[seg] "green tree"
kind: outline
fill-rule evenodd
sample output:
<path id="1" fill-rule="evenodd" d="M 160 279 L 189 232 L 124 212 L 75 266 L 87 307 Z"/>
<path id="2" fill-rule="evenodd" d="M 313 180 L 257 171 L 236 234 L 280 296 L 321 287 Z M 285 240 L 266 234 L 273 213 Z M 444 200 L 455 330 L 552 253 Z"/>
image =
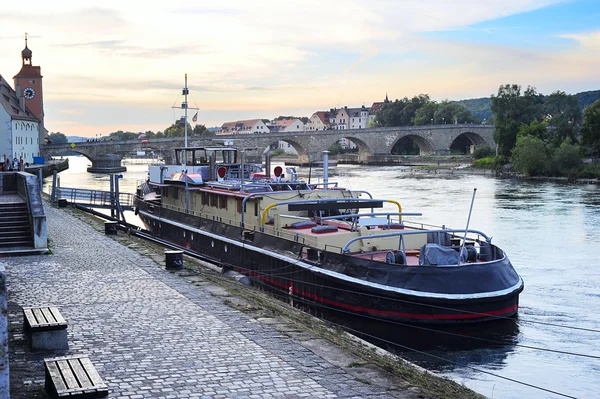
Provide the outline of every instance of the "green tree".
<path id="1" fill-rule="evenodd" d="M 544 121 L 542 122 L 536 120 L 528 124 L 522 124 L 517 134 L 517 139 L 526 136 L 530 136 L 538 138 L 545 142 L 547 142 L 549 138 L 548 135 L 547 122 Z"/>
<path id="2" fill-rule="evenodd" d="M 556 91 L 544 99 L 543 109 L 545 118 L 554 128 L 550 132 L 554 146 L 557 147 L 563 143 L 565 139 L 569 138 L 572 142 L 576 142 L 580 127 L 582 114 L 578 98 L 573 95 L 569 95 L 562 91 Z"/>
<path id="3" fill-rule="evenodd" d="M 479 121 L 474 117 L 470 111 L 463 106 L 459 104 L 450 102 L 446 100 L 439 104 L 433 117 L 434 123 L 439 124 L 468 123 L 478 123 Z"/>
<path id="4" fill-rule="evenodd" d="M 50 133 L 48 137 L 48 144 L 61 144 L 68 143 L 68 139 L 67 138 L 64 134 L 59 132 L 54 132 L 56 133 Z"/>
<path id="5" fill-rule="evenodd" d="M 432 102 L 427 103 L 420 108 L 415 112 L 414 125 L 424 125 L 433 124 L 434 115 L 437 110 L 439 106 L 436 102 L 432 101 Z"/>
<path id="6" fill-rule="evenodd" d="M 205 125 L 201 124 L 198 124 L 193 128 L 192 133 L 193 136 L 209 136 L 214 135 L 214 133 L 208 130 Z"/>
<path id="7" fill-rule="evenodd" d="M 577 176 L 582 164 L 579 147 L 575 145 L 567 138 L 559 147 L 555 149 L 552 159 L 552 169 L 551 171 L 553 175 L 559 174 L 568 177 L 569 181 Z"/>
<path id="8" fill-rule="evenodd" d="M 166 129 L 165 129 L 163 133 L 165 138 L 179 137 L 183 137 L 185 132 L 184 129 L 184 125 L 182 124 L 178 121 L 178 122 L 173 124 Z M 188 123 L 188 134 L 192 130 L 190 125 Z"/>
<path id="9" fill-rule="evenodd" d="M 119 141 L 134 140 L 138 138 L 141 133 L 137 132 L 126 132 L 119 130 L 120 131 L 110 133 L 108 137 L 109 138 L 103 138 L 103 141 L 107 140 L 114 141 Z"/>
<path id="10" fill-rule="evenodd" d="M 588 149 L 597 153 L 600 152 L 600 100 L 596 100 L 593 104 L 585 108 L 583 122 L 581 129 L 581 137 L 582 145 L 586 146 Z"/>
<path id="11" fill-rule="evenodd" d="M 515 169 L 519 172 L 529 176 L 545 175 L 547 168 L 547 159 L 548 159 L 546 147 L 542 140 L 533 136 L 523 136 L 518 139 L 512 153 L 511 160 Z"/>
<path id="12" fill-rule="evenodd" d="M 402 126 L 402 111 L 406 105 L 409 99 L 405 98 L 401 100 L 396 99 L 395 101 L 385 104 L 382 108 L 378 110 L 376 114 L 376 118 L 378 126 L 385 127 Z"/>
<path id="13" fill-rule="evenodd" d="M 309 119 L 308 117 L 304 117 L 288 116 L 278 116 L 275 120 L 293 119 L 297 119 L 301 120 L 304 124 L 308 123 Z"/>
<path id="14" fill-rule="evenodd" d="M 522 124 L 528 124 L 537 119 L 541 119 L 541 114 L 542 96 L 538 94 L 534 88 L 529 86 L 521 96 L 521 86 L 515 84 L 511 85 L 507 84 L 499 87 L 497 96 L 492 95 L 492 110 L 494 113 L 494 127 L 495 125 L 494 139 L 498 146 L 500 154 L 506 156 L 510 156 L 517 139 L 517 134 Z"/>
<path id="15" fill-rule="evenodd" d="M 409 99 L 406 97 L 400 100 L 396 99 L 394 102 L 386 103 L 376 114 L 376 118 L 378 126 L 386 127 L 399 126 L 407 126 L 414 125 L 414 121 L 417 111 L 422 107 L 432 101 L 427 94 L 422 94 Z"/>

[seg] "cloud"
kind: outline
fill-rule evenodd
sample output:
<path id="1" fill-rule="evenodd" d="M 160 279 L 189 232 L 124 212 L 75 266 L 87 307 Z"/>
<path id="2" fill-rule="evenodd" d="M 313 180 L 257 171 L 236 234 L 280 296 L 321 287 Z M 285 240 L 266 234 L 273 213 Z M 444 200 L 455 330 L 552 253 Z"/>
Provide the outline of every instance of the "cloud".
<path id="1" fill-rule="evenodd" d="M 147 121 L 167 117 L 156 110 L 168 109 L 182 89 L 184 73 L 188 74 L 190 87 L 201 108 L 254 114 L 247 117 L 261 117 L 270 110 L 287 108 L 327 109 L 338 104 L 351 106 L 383 99 L 387 91 L 395 98 L 428 92 L 435 99 L 490 95 L 502 83 L 534 84 L 540 88 L 568 89 L 564 84 L 597 80 L 599 34 L 574 32 L 546 38 L 550 44 L 544 49 L 443 39 L 444 32 L 451 30 L 473 31 L 486 30 L 485 21 L 528 12 L 562 2 L 557 0 L 461 0 L 459 4 L 445 0 L 331 0 L 326 2 L 314 0 L 230 0 L 212 3 L 177 0 L 142 5 L 138 1 L 103 0 L 101 7 L 89 7 L 80 1 L 70 0 L 45 1 L 30 0 L 26 11 L 16 3 L 4 4 L 0 18 L 0 73 L 10 77 L 18 72 L 23 41 L 21 30 L 29 30 L 34 63 L 42 66 L 47 124 L 59 123 L 61 108 L 88 112 L 84 124 L 106 124 L 106 115 L 111 115 L 112 123 L 133 124 L 135 119 Z M 552 40 L 561 41 L 560 51 L 554 49 Z M 495 32 L 510 28 L 496 24 Z M 154 115 L 144 117 L 144 108 Z"/>

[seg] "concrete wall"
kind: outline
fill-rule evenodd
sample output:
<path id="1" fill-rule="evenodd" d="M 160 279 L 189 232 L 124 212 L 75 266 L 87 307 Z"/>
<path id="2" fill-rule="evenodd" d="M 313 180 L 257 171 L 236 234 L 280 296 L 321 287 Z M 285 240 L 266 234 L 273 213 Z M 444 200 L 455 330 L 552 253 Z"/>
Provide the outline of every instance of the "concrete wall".
<path id="1" fill-rule="evenodd" d="M 36 249 L 47 249 L 47 232 L 46 217 L 44 213 L 43 204 L 41 196 L 41 191 L 39 184 L 38 177 L 25 172 L 17 172 L 17 189 L 20 196 L 27 200 L 30 212 L 30 218 L 32 224 L 34 247 Z"/>

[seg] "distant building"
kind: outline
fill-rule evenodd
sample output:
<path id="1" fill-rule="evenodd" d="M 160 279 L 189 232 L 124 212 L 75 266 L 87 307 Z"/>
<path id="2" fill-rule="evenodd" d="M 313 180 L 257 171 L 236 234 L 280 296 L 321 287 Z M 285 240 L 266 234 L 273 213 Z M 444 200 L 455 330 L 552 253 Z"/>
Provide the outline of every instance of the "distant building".
<path id="1" fill-rule="evenodd" d="M 326 130 L 330 128 L 330 113 L 326 111 L 320 111 L 313 113 L 306 125 L 306 131 L 315 131 Z"/>
<path id="2" fill-rule="evenodd" d="M 336 108 L 330 110 L 330 124 L 332 129 L 337 130 L 348 130 L 348 123 L 349 117 L 348 110 L 347 106 L 340 109 L 334 109 Z"/>
<path id="3" fill-rule="evenodd" d="M 364 106 L 357 108 L 347 108 L 348 118 L 348 129 L 363 129 L 368 127 L 368 121 L 369 109 Z"/>
<path id="4" fill-rule="evenodd" d="M 368 117 L 367 126 L 373 121 L 376 119 L 376 113 L 386 104 L 390 103 L 387 93 L 384 101 L 382 102 L 374 102 L 369 110 Z"/>
<path id="5" fill-rule="evenodd" d="M 0 74 L 0 158 L 6 153 L 6 157 L 19 159 L 22 157 L 25 162 L 33 163 L 33 157 L 39 156 L 39 147 L 48 133 L 44 127 L 44 118 L 41 67 L 32 65 L 32 52 L 27 46 L 27 36 L 25 42 L 25 47 L 21 53 L 22 57 L 22 67 L 18 74 L 13 77 L 14 91 L 5 79 Z"/>
<path id="6" fill-rule="evenodd" d="M 246 120 L 231 122 L 227 122 L 222 125 L 220 131 L 216 133 L 220 135 L 241 134 L 266 133 L 270 133 L 270 131 L 266 124 L 260 119 L 255 119 L 251 120 Z"/>

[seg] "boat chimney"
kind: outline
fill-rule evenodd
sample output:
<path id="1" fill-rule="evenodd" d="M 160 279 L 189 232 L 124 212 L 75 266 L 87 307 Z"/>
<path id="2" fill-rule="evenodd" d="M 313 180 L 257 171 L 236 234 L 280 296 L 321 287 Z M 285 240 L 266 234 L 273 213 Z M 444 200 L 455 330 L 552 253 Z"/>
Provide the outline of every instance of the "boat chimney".
<path id="1" fill-rule="evenodd" d="M 325 150 L 324 152 L 323 150 L 323 174 L 324 172 L 323 178 L 324 188 L 327 189 L 328 183 L 328 157 L 329 151 Z"/>
<path id="2" fill-rule="evenodd" d="M 266 172 L 265 173 L 265 177 L 270 180 L 271 174 L 270 154 L 270 150 L 265 153 L 265 168 Z"/>

